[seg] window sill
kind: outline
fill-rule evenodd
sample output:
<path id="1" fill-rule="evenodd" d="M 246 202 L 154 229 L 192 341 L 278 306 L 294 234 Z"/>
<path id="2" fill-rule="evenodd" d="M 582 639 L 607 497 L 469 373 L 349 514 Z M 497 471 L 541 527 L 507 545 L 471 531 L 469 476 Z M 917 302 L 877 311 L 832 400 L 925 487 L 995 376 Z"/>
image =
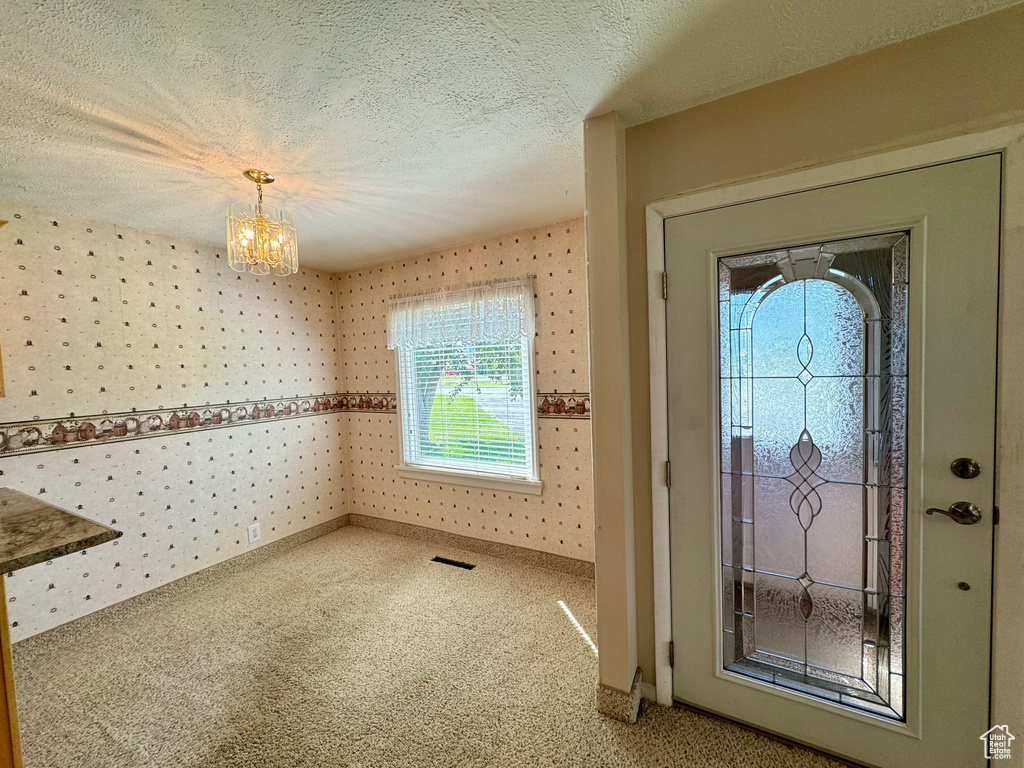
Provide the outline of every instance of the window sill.
<path id="1" fill-rule="evenodd" d="M 452 484 L 536 495 L 542 494 L 543 482 L 539 480 L 532 480 L 444 469 L 438 469 L 405 465 L 394 465 L 400 477 L 410 479 L 434 482 L 446 482 Z"/>

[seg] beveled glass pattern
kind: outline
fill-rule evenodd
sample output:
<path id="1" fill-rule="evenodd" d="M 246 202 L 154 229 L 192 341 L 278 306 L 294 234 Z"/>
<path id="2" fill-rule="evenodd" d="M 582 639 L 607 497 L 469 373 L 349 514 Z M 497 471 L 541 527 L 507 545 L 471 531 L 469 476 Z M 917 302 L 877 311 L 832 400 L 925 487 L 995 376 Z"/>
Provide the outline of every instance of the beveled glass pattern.
<path id="1" fill-rule="evenodd" d="M 901 232 L 719 259 L 723 606 L 723 655 L 725 668 L 785 688 L 896 719 L 904 720 L 904 508 L 906 468 L 908 233 Z"/>

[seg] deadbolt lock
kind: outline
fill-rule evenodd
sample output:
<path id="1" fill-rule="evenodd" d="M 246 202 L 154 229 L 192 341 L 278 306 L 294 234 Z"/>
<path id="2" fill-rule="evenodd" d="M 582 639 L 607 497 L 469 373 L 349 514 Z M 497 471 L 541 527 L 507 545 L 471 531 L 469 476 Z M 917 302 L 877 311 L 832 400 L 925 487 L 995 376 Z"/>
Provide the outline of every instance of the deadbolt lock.
<path id="1" fill-rule="evenodd" d="M 980 465 L 973 458 L 962 457 L 954 460 L 950 466 L 952 473 L 958 477 L 964 479 L 972 479 L 978 476 L 981 471 Z"/>

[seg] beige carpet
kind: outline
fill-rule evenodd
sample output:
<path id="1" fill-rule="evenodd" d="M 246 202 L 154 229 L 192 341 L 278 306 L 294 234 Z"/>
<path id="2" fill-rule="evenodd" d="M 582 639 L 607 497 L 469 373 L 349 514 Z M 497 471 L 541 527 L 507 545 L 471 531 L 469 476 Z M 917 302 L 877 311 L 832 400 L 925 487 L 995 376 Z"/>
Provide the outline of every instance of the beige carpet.
<path id="1" fill-rule="evenodd" d="M 841 765 L 819 755 L 703 715 L 645 704 L 639 723 L 631 727 L 597 715 L 593 705 L 597 657 L 557 603 L 562 599 L 592 637 L 595 632 L 593 581 L 356 527 L 346 527 L 221 579 L 84 624 L 81 629 L 36 637 L 15 647 L 26 768 L 110 768 L 152 766 L 163 768 L 319 768 L 334 766 L 670 766 L 767 768 Z M 430 562 L 436 553 L 478 564 L 473 572 Z"/>

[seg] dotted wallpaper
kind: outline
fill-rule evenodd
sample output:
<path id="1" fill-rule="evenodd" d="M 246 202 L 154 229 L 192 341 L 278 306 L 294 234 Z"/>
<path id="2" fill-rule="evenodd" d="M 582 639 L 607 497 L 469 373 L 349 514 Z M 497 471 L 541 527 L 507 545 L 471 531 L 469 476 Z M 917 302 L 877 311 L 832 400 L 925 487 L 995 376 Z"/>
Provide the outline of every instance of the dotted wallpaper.
<path id="1" fill-rule="evenodd" d="M 126 410 L 125 405 L 141 410 L 173 406 L 338 392 L 335 310 L 336 276 L 302 270 L 290 278 L 262 277 L 230 271 L 224 253 L 182 240 L 0 203 L 0 217 L 10 221 L 0 232 L 0 247 L 6 269 L 0 271 L 0 299 L 4 307 L 1 342 L 7 397 L 0 405 L 2 421 Z"/>
<path id="2" fill-rule="evenodd" d="M 338 275 L 303 270 L 288 279 L 231 272 L 218 248 L 39 210 L 0 200 L 0 255 L 6 268 L 0 272 L 0 342 L 7 397 L 0 398 L 0 482 L 125 532 L 117 541 L 5 575 L 14 642 L 250 550 L 245 527 L 259 520 L 265 544 L 351 511 L 592 561 L 593 543 L 585 265 L 582 220 L 573 221 Z M 387 296 L 526 273 L 536 274 L 538 430 L 543 495 L 531 496 L 400 479 L 394 471 L 398 450 L 394 354 L 385 348 Z"/>
<path id="3" fill-rule="evenodd" d="M 396 391 L 395 354 L 386 348 L 386 313 L 388 297 L 504 277 L 535 274 L 537 328 L 535 369 L 538 392 L 538 443 L 543 494 L 530 496 L 400 478 L 392 467 L 399 462 L 397 415 L 389 412 L 345 415 L 350 459 L 346 465 L 349 511 L 592 561 L 594 556 L 586 275 L 583 221 L 573 221 L 489 239 L 451 249 L 344 273 L 338 277 L 338 308 L 341 388 L 344 392 L 391 393 Z"/>
<path id="4" fill-rule="evenodd" d="M 248 550 L 245 526 L 259 520 L 264 544 L 345 513 L 345 488 L 342 466 L 348 444 L 343 416 L 324 412 L 340 406 L 339 389 L 336 307 L 337 276 L 303 270 L 288 279 L 233 273 L 218 250 L 183 240 L 45 212 L 0 201 L 0 256 L 6 268 L 0 272 L 0 338 L 7 395 L 0 402 L 0 482 L 124 531 L 120 540 L 7 575 L 8 607 L 15 642 Z"/>

